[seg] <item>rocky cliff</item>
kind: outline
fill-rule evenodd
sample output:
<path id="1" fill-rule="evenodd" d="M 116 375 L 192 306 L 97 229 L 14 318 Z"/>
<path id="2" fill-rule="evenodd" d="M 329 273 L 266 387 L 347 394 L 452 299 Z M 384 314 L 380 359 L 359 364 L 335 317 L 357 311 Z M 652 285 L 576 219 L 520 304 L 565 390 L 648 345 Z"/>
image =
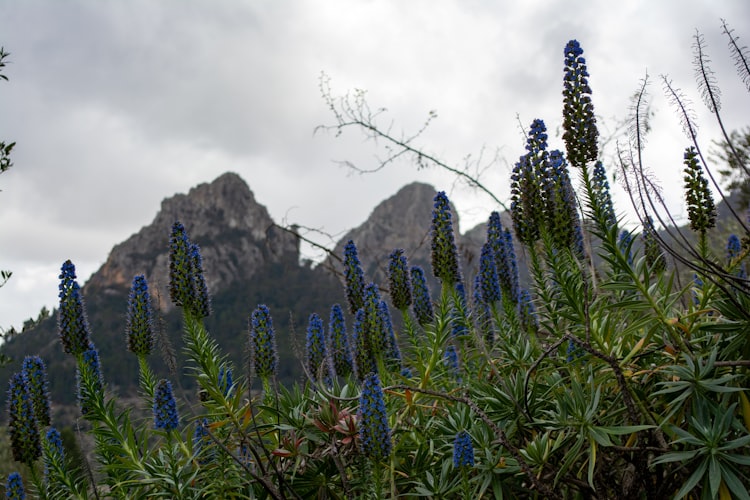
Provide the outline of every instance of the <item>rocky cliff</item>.
<path id="1" fill-rule="evenodd" d="M 225 173 L 212 182 L 198 185 L 186 194 L 178 194 L 164 200 L 153 222 L 113 248 L 107 260 L 87 283 L 85 291 L 106 292 L 130 287 L 134 275 L 144 273 L 152 287 L 157 287 L 163 295 L 168 281 L 168 237 L 172 225 L 177 219 L 184 224 L 192 241 L 200 244 L 208 287 L 212 293 L 220 292 L 237 282 L 251 278 L 260 270 L 274 263 L 296 263 L 299 256 L 298 240 L 290 233 L 276 227 L 266 208 L 257 202 L 247 184 L 236 173 Z"/>
<path id="2" fill-rule="evenodd" d="M 404 249 L 410 265 L 418 265 L 424 268 L 427 275 L 431 277 L 431 249 L 430 230 L 434 200 L 437 191 L 431 185 L 415 182 L 400 189 L 396 194 L 380 203 L 363 224 L 347 232 L 335 248 L 335 255 L 342 257 L 347 241 L 352 240 L 356 245 L 367 281 L 373 281 L 383 286 L 387 286 L 387 269 L 389 256 L 394 249 L 399 248 Z M 473 241 L 480 236 L 473 231 L 474 238 L 467 238 L 455 232 L 456 242 L 464 268 L 474 272 L 471 268 L 484 240 L 477 242 Z M 453 207 L 453 220 L 454 230 L 459 229 L 459 219 L 455 207 Z M 327 264 L 336 266 L 339 270 L 342 265 L 329 258 Z"/>

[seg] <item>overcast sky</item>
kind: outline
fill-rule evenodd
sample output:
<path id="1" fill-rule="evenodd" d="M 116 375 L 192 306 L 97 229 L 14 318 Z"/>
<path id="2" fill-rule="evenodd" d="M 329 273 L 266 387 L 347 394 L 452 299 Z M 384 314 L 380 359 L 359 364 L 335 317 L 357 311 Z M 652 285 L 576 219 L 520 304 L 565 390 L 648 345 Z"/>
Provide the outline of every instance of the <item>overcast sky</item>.
<path id="1" fill-rule="evenodd" d="M 398 162 L 373 175 L 354 175 L 336 161 L 354 160 L 364 168 L 376 167 L 377 145 L 352 128 L 339 137 L 313 131 L 317 125 L 334 123 L 318 89 L 321 73 L 328 75 L 334 95 L 363 87 L 372 108 L 388 107 L 380 122 L 398 134 L 416 131 L 432 109 L 439 117 L 415 145 L 453 165 L 464 166 L 466 157 L 490 159 L 499 151 L 499 162 L 482 172 L 482 180 L 504 201 L 508 196 L 509 168 L 523 152 L 523 128 L 539 117 L 549 125 L 552 147 L 563 147 L 553 131 L 561 125 L 563 48 L 572 37 L 581 41 L 589 67 L 595 108 L 603 126 L 627 117 L 630 97 L 648 71 L 655 126 L 645 153 L 646 162 L 664 181 L 667 194 L 678 196 L 682 152 L 687 142 L 663 92 L 658 76 L 667 73 L 692 101 L 706 146 L 719 134 L 696 90 L 692 61 L 692 36 L 701 30 L 722 92 L 724 117 L 730 129 L 746 126 L 750 100 L 733 68 L 719 20 L 725 18 L 744 44 L 750 44 L 750 3 L 746 0 L 594 1 L 372 0 L 116 1 L 0 0 L 0 45 L 11 53 L 7 82 L 0 82 L 0 139 L 17 141 L 13 168 L 0 177 L 0 268 L 15 272 L 0 292 L 0 327 L 17 326 L 44 306 L 56 307 L 58 270 L 64 259 L 73 259 L 84 282 L 106 259 L 110 249 L 153 220 L 162 199 L 233 170 L 241 175 L 276 220 L 317 228 L 337 236 L 364 221 L 375 206 L 410 181 L 421 180 L 447 192 L 460 212 L 462 232 L 485 219 L 497 207 L 489 198 L 458 184 L 440 169 L 417 170 L 411 162 Z"/>

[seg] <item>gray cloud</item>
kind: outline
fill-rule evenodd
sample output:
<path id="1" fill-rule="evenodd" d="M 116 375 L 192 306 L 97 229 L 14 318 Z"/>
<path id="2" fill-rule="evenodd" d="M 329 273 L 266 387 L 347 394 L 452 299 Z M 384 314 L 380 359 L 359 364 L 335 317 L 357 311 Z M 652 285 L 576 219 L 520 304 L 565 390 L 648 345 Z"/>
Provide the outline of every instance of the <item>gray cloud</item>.
<path id="1" fill-rule="evenodd" d="M 538 116 L 554 131 L 561 119 L 562 48 L 569 38 L 579 38 L 587 54 L 597 112 L 606 117 L 624 117 L 629 98 L 647 69 L 653 77 L 668 72 L 693 100 L 707 140 L 718 134 L 695 91 L 690 46 L 695 28 L 703 30 L 726 101 L 748 98 L 739 84 L 720 31 L 719 17 L 726 18 L 746 43 L 750 36 L 750 6 L 742 0 L 717 3 L 703 0 L 651 2 L 565 2 L 553 7 L 547 2 L 435 1 L 221 2 L 146 2 L 41 1 L 0 3 L 0 43 L 12 53 L 8 82 L 0 82 L 0 138 L 16 140 L 15 168 L 1 176 L 0 268 L 14 269 L 16 275 L 0 292 L 0 326 L 18 324 L 45 304 L 54 305 L 57 269 L 64 259 L 73 258 L 83 279 L 101 265 L 111 247 L 151 221 L 162 199 L 231 170 L 240 173 L 274 217 L 338 233 L 362 222 L 378 202 L 417 178 L 448 190 L 462 213 L 462 229 L 468 229 L 494 208 L 490 200 L 454 183 L 452 177 L 436 170 L 417 171 L 409 162 L 400 162 L 375 175 L 352 175 L 331 160 L 354 160 L 371 167 L 377 146 L 352 129 L 336 140 L 331 134 L 313 134 L 314 126 L 332 121 L 317 88 L 320 71 L 326 71 L 337 94 L 355 87 L 366 88 L 372 105 L 390 108 L 382 123 L 409 132 L 419 127 L 430 109 L 438 109 L 439 118 L 417 144 L 452 164 L 462 164 L 466 155 L 491 157 L 497 147 L 507 161 L 482 174 L 488 187 L 507 197 L 508 168 L 524 150 L 516 115 L 524 128 Z M 668 176 L 678 171 L 685 140 L 656 80 L 650 91 L 659 114 L 646 157 L 657 174 Z M 746 125 L 745 107 L 727 105 L 724 110 L 731 128 Z"/>

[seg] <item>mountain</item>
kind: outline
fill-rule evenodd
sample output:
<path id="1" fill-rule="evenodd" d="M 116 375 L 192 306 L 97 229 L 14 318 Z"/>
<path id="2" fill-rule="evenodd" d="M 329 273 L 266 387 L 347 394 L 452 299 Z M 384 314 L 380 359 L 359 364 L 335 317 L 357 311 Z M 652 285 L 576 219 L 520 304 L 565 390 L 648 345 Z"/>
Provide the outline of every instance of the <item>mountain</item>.
<path id="1" fill-rule="evenodd" d="M 430 230 L 434 200 L 437 193 L 434 187 L 424 183 L 414 182 L 403 187 L 396 194 L 377 205 L 363 224 L 347 232 L 335 247 L 334 254 L 339 257 L 343 256 L 345 244 L 350 240 L 355 242 L 365 276 L 367 282 L 376 282 L 382 287 L 387 287 L 387 269 L 390 255 L 394 249 L 403 249 L 410 266 L 420 265 L 424 270 L 431 288 L 437 287 L 437 282 L 432 276 Z M 476 231 L 472 230 L 472 237 L 464 237 L 456 231 L 455 237 L 464 270 L 471 269 L 479 254 L 479 250 L 484 241 L 484 233 L 480 238 Z M 341 267 L 341 263 L 329 256 L 324 265 Z M 459 228 L 459 220 L 456 208 L 452 207 L 454 228 Z"/>
<path id="2" fill-rule="evenodd" d="M 252 192 L 244 181 L 236 173 L 225 173 L 210 184 L 204 183 L 190 190 L 188 194 L 178 194 L 163 201 L 160 210 L 152 223 L 113 248 L 106 262 L 87 282 L 84 292 L 95 293 L 111 293 L 113 289 L 128 289 L 135 274 L 145 274 L 151 285 L 158 284 L 163 293 L 168 279 L 168 253 L 167 238 L 172 225 L 177 219 L 183 223 L 192 241 L 199 243 L 205 267 L 206 281 L 212 293 L 222 292 L 236 282 L 248 280 L 265 267 L 280 263 L 296 263 L 299 257 L 299 241 L 293 234 L 277 227 L 265 207 L 257 203 Z"/>
<path id="3" fill-rule="evenodd" d="M 110 389 L 121 397 L 131 396 L 137 391 L 138 369 L 135 357 L 125 350 L 124 324 L 128 293 L 134 275 L 143 273 L 147 277 L 158 316 L 157 327 L 160 348 L 148 358 L 156 373 L 174 380 L 186 390 L 193 390 L 192 379 L 187 376 L 182 359 L 180 311 L 171 305 L 167 291 L 169 234 L 175 219 L 183 223 L 192 241 L 200 246 L 205 274 L 212 300 L 212 313 L 206 320 L 206 326 L 238 371 L 245 371 L 249 314 L 261 303 L 269 307 L 273 317 L 280 357 L 279 380 L 286 384 L 302 378 L 301 360 L 309 314 L 316 312 L 327 321 L 331 305 L 346 301 L 339 275 L 342 263 L 334 259 L 315 267 L 300 261 L 299 240 L 293 233 L 277 227 L 265 207 L 257 201 L 247 184 L 235 173 L 226 173 L 211 182 L 194 187 L 186 194 L 178 194 L 164 200 L 153 221 L 112 249 L 105 262 L 82 286 L 93 341 L 99 350 L 105 379 Z M 395 248 L 404 248 L 412 264 L 422 265 L 431 276 L 429 230 L 435 188 L 426 184 L 416 183 L 407 186 L 377 206 L 365 222 L 345 235 L 335 248 L 335 254 L 342 257 L 344 244 L 351 238 L 356 242 L 369 281 L 376 280 L 382 287 L 387 288 L 385 271 L 389 254 Z M 57 335 L 56 312 L 35 327 L 8 340 L 0 349 L 15 361 L 0 369 L 0 380 L 7 380 L 26 354 L 39 354 L 47 363 L 54 408 L 71 418 L 75 413 L 75 362 L 63 352 Z M 458 235 L 459 247 L 468 245 Z"/>

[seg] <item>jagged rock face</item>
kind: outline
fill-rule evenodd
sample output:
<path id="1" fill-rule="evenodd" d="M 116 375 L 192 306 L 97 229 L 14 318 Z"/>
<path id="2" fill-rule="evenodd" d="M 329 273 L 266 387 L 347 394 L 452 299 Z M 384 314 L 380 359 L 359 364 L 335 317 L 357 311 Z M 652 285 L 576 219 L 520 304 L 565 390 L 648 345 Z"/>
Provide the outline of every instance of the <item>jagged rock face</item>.
<path id="1" fill-rule="evenodd" d="M 412 183 L 402 188 L 393 196 L 379 204 L 363 224 L 347 233 L 337 245 L 335 251 L 336 256 L 343 257 L 344 247 L 349 240 L 353 240 L 357 247 L 359 257 L 368 282 L 373 281 L 384 287 L 387 287 L 387 269 L 389 256 L 394 249 L 400 248 L 404 249 L 410 265 L 419 265 L 423 267 L 427 275 L 431 275 L 431 241 L 430 230 L 434 200 L 437 191 L 432 186 L 422 183 Z M 460 252 L 465 245 L 462 237 L 458 232 L 459 225 L 457 211 L 453 208 L 453 223 L 457 245 Z M 325 264 L 342 271 L 342 264 L 329 258 Z"/>
<path id="2" fill-rule="evenodd" d="M 168 271 L 168 244 L 172 224 L 178 220 L 183 223 L 192 242 L 200 246 L 204 264 L 204 271 L 209 289 L 213 292 L 223 289 L 238 280 L 246 280 L 268 264 L 286 262 L 297 263 L 299 255 L 298 240 L 291 234 L 276 227 L 265 207 L 257 203 L 247 184 L 235 173 L 225 173 L 211 183 L 204 183 L 190 190 L 188 194 L 178 194 L 162 202 L 161 209 L 152 223 L 113 248 L 106 262 L 91 278 L 85 286 L 92 291 L 120 290 L 130 287 L 134 275 L 145 273 L 153 293 L 158 290 L 162 297 L 159 303 L 165 308 L 169 302 L 167 295 Z"/>

